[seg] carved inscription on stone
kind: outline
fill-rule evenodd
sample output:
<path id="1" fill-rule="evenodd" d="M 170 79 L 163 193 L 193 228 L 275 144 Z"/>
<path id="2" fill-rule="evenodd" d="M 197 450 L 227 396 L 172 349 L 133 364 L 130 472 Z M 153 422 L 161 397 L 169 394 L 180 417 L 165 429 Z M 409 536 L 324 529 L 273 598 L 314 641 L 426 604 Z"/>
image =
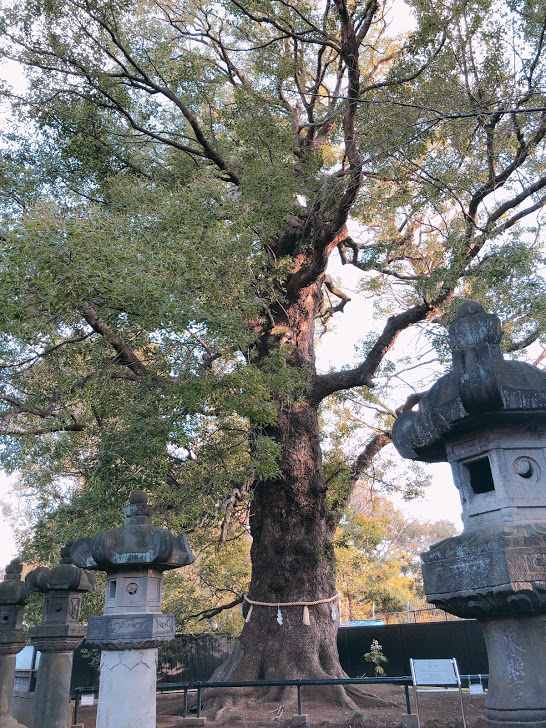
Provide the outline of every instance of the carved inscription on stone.
<path id="1" fill-rule="evenodd" d="M 69 602 L 68 615 L 70 618 L 76 621 L 79 619 L 79 615 L 81 600 L 77 597 L 71 597 Z"/>
<path id="2" fill-rule="evenodd" d="M 507 664 L 507 672 L 510 678 L 515 700 L 520 700 L 523 695 L 523 685 L 525 677 L 523 657 L 522 656 L 526 650 L 517 644 L 516 635 L 516 631 L 513 626 L 506 625 L 503 630 L 503 634 Z"/>
<path id="3" fill-rule="evenodd" d="M 110 632 L 112 635 L 123 634 L 130 634 L 145 629 L 147 622 L 146 618 L 133 618 L 127 617 L 127 618 L 111 620 L 110 628 Z"/>
<path id="4" fill-rule="evenodd" d="M 156 629 L 162 631 L 167 630 L 171 630 L 173 627 L 173 622 L 171 617 L 167 616 L 162 616 L 160 617 L 156 617 L 155 621 L 155 625 Z"/>
<path id="5" fill-rule="evenodd" d="M 546 577 L 546 554 L 543 553 L 525 554 L 525 566 L 526 564 L 528 578 L 540 580 L 544 580 Z"/>

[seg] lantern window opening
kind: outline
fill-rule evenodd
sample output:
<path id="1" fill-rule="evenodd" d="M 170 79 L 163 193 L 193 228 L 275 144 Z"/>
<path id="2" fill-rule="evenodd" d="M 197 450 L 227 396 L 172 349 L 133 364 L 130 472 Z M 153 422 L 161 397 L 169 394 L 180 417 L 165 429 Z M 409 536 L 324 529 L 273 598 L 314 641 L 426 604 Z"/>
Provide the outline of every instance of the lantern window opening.
<path id="1" fill-rule="evenodd" d="M 470 484 L 473 494 L 479 495 L 490 492 L 495 491 L 495 486 L 489 457 L 487 455 L 463 464 L 468 472 L 469 476 Z"/>
<path id="2" fill-rule="evenodd" d="M 111 599 L 116 599 L 117 580 L 111 580 L 109 583 L 109 598 Z"/>

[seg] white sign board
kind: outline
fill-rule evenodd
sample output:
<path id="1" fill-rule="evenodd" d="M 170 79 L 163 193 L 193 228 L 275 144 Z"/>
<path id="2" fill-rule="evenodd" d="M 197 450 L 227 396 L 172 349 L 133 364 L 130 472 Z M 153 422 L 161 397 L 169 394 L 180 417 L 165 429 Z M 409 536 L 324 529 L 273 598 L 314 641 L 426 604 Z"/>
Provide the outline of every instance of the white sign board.
<path id="1" fill-rule="evenodd" d="M 412 671 L 414 679 L 414 685 L 447 686 L 451 685 L 458 686 L 459 682 L 455 666 L 453 660 L 449 659 L 417 659 L 412 661 Z"/>
<path id="2" fill-rule="evenodd" d="M 469 693 L 472 694 L 484 694 L 484 689 L 482 684 L 480 683 L 470 683 L 469 686 Z"/>
<path id="3" fill-rule="evenodd" d="M 82 694 L 80 700 L 80 705 L 83 706 L 93 706 L 94 704 L 94 695 L 92 694 Z"/>

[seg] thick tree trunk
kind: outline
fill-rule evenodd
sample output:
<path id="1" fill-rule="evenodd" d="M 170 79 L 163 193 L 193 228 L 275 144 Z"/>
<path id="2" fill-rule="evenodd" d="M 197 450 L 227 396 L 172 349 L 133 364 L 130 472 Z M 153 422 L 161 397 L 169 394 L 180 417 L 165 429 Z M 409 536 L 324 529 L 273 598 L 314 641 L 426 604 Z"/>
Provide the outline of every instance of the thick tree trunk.
<path id="1" fill-rule="evenodd" d="M 337 647 L 337 632 L 339 621 L 339 601 L 308 606 L 310 625 L 303 624 L 303 606 L 277 606 L 289 602 L 313 602 L 333 597 L 337 593 L 335 581 L 335 562 L 332 538 L 336 525 L 326 501 L 327 488 L 323 474 L 317 406 L 304 400 L 288 407 L 279 402 L 277 423 L 272 434 L 282 446 L 281 475 L 278 479 L 255 483 L 251 507 L 250 524 L 253 541 L 251 550 L 252 574 L 248 597 L 253 601 L 266 602 L 272 606 L 254 605 L 231 658 L 216 671 L 213 680 L 257 680 L 346 677 L 340 665 Z M 298 302 L 284 312 L 293 335 L 290 343 L 293 347 L 292 365 L 314 368 L 313 336 L 315 316 L 321 301 L 320 284 L 315 284 L 302 292 Z M 355 707 L 345 690 L 321 688 L 321 697 Z M 380 699 L 360 693 L 358 697 L 368 704 L 385 704 Z M 283 699 L 283 690 L 271 690 L 268 695 L 271 699 Z M 248 617 L 249 605 L 245 604 L 244 614 Z"/>
<path id="2" fill-rule="evenodd" d="M 254 493 L 250 522 L 253 541 L 251 553 L 252 563 L 252 579 L 249 594 L 250 599 L 274 604 L 328 599 L 336 594 L 334 557 L 331 539 L 334 526 L 326 502 L 326 487 L 323 478 L 317 412 L 306 402 L 279 414 L 278 431 L 283 446 L 282 479 L 257 484 Z M 247 655 L 251 672 L 260 678 L 340 675 L 336 644 L 336 636 L 338 623 L 337 602 L 309 607 L 310 625 L 303 624 L 303 606 L 281 607 L 282 625 L 277 621 L 277 607 L 255 606 L 241 636 L 241 646 Z M 335 604 L 335 619 L 332 618 L 332 604 Z"/>

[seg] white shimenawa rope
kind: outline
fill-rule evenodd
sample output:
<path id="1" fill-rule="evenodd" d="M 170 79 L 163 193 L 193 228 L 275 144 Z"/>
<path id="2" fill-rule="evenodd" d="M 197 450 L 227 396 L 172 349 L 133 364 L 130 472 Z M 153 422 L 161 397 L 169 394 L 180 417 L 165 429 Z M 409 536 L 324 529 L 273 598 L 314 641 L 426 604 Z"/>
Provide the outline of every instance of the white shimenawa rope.
<path id="1" fill-rule="evenodd" d="M 282 603 L 278 602 L 266 602 L 249 599 L 245 594 L 244 599 L 250 606 L 249 610 L 244 621 L 249 623 L 254 606 L 277 607 L 277 621 L 281 626 L 283 622 L 281 607 L 303 606 L 303 624 L 309 627 L 310 623 L 309 611 L 308 607 L 322 604 L 331 603 L 331 616 L 334 621 L 338 618 L 334 602 L 340 597 L 340 593 L 336 592 L 334 596 L 313 601 L 302 601 L 286 602 Z"/>

